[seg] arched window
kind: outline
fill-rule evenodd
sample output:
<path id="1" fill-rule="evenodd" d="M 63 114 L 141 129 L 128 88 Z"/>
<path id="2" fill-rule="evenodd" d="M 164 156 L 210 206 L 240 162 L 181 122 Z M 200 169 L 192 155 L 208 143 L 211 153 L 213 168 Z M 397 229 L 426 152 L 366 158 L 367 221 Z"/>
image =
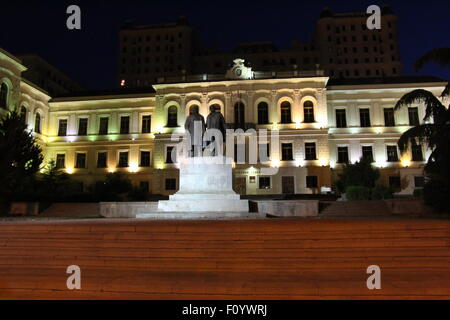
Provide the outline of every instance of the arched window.
<path id="1" fill-rule="evenodd" d="M 36 113 L 35 118 L 35 122 L 34 131 L 37 133 L 41 133 L 41 117 L 39 113 Z"/>
<path id="2" fill-rule="evenodd" d="M 8 109 L 7 105 L 8 101 L 8 85 L 7 87 L 6 83 L 2 83 L 0 87 L 0 108 L 7 109 Z"/>
<path id="3" fill-rule="evenodd" d="M 304 104 L 304 122 L 307 123 L 311 123 L 315 122 L 314 115 L 314 106 L 312 101 L 305 101 Z"/>
<path id="4" fill-rule="evenodd" d="M 177 119 L 177 107 L 175 106 L 170 106 L 167 111 L 168 115 L 167 119 L 168 119 L 167 123 L 167 127 L 176 127 L 178 126 Z"/>
<path id="5" fill-rule="evenodd" d="M 245 105 L 241 102 L 237 102 L 234 107 L 234 111 L 235 125 L 236 129 L 238 128 L 245 129 Z"/>
<path id="6" fill-rule="evenodd" d="M 281 123 L 287 124 L 292 122 L 291 119 L 291 105 L 289 102 L 285 101 L 283 102 L 282 102 L 280 107 L 281 111 Z"/>
<path id="7" fill-rule="evenodd" d="M 269 122 L 269 115 L 268 110 L 269 112 L 268 104 L 265 102 L 260 102 L 258 105 L 257 110 L 258 108 L 258 124 L 268 124 Z"/>
<path id="8" fill-rule="evenodd" d="M 25 106 L 21 106 L 20 113 L 20 117 L 23 122 L 26 123 L 27 110 Z"/>

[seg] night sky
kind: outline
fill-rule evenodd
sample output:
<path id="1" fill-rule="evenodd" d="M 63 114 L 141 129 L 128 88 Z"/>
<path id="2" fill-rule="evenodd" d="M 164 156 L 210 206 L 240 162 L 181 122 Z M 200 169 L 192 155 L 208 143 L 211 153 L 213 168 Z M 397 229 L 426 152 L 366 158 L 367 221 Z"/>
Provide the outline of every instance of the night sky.
<path id="1" fill-rule="evenodd" d="M 326 1 L 287 1 L 281 0 L 261 1 L 179 1 L 175 0 L 157 1 L 130 0 L 116 1 L 60 1 L 2 1 L 0 17 L 0 46 L 13 54 L 28 53 L 36 53 L 88 88 L 97 89 L 116 87 L 118 39 L 118 31 L 126 20 L 132 20 L 136 23 L 152 24 L 176 21 L 178 16 L 185 15 L 189 20 L 190 24 L 199 34 L 205 46 L 219 45 L 222 49 L 231 49 L 240 41 L 273 41 L 278 47 L 288 47 L 291 39 L 309 41 L 322 8 L 328 6 L 334 11 L 365 11 L 368 6 L 374 4 L 380 5 L 389 4 L 391 8 L 399 17 L 399 36 L 401 48 L 401 57 L 404 64 L 404 74 L 411 74 L 413 61 L 432 48 L 450 46 L 450 0 L 404 1 L 393 0 L 387 1 L 364 0 Z M 82 9 L 82 30 L 69 31 L 66 27 L 66 7 L 71 4 L 78 4 Z M 431 65 L 423 69 L 420 74 L 428 74 L 450 79 L 450 68 L 445 69 Z"/>

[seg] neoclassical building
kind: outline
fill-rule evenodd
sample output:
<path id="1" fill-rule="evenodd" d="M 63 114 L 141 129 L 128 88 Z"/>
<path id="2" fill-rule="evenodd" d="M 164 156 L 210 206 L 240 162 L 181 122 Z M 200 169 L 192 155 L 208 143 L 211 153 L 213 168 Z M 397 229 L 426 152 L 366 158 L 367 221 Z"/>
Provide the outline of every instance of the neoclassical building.
<path id="1" fill-rule="evenodd" d="M 184 122 L 192 106 L 197 105 L 205 119 L 212 104 L 219 107 L 230 129 L 241 129 L 246 138 L 236 142 L 235 150 L 245 150 L 245 157 L 235 157 L 234 170 L 234 187 L 239 193 L 248 195 L 291 193 L 307 194 L 325 192 L 332 187 L 344 163 L 357 161 L 362 157 L 370 158 L 381 173 L 380 183 L 394 188 L 402 194 L 409 194 L 423 185 L 423 167 L 429 153 L 424 146 L 417 147 L 410 154 L 400 155 L 396 143 L 402 132 L 421 122 L 424 115 L 424 106 L 419 104 L 400 110 L 392 109 L 402 95 L 419 87 L 440 95 L 446 84 L 445 80 L 432 77 L 399 77 L 379 79 L 362 79 L 336 80 L 325 77 L 321 71 L 257 72 L 245 67 L 242 60 L 236 59 L 233 67 L 221 75 L 204 75 L 162 79 L 152 87 L 140 89 L 122 89 L 60 97 L 52 97 L 35 85 L 21 78 L 21 74 L 26 69 L 17 58 L 4 51 L 0 51 L 0 116 L 9 109 L 18 108 L 43 150 L 46 161 L 54 159 L 57 165 L 85 185 L 101 179 L 109 172 L 125 172 L 135 185 L 156 194 L 173 194 L 178 188 L 178 163 L 173 151 L 179 142 L 172 137 L 184 134 Z M 247 143 L 255 132 L 257 136 L 257 150 Z M 256 151 L 260 161 L 248 163 Z M 278 137 L 277 143 L 272 143 L 272 134 Z"/>

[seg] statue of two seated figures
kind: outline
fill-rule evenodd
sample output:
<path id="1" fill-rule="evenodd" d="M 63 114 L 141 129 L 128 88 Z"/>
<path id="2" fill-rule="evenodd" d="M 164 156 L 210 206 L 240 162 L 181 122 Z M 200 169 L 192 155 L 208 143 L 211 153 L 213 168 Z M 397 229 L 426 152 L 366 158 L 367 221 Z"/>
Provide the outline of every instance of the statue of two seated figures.
<path id="1" fill-rule="evenodd" d="M 210 114 L 207 116 L 206 123 L 204 117 L 199 112 L 199 106 L 193 106 L 190 110 L 190 114 L 186 120 L 185 124 L 185 128 L 189 135 L 188 137 L 189 155 L 191 157 L 212 156 L 223 155 L 223 142 L 225 141 L 226 125 L 224 117 L 218 110 L 218 106 L 212 105 L 210 108 Z"/>

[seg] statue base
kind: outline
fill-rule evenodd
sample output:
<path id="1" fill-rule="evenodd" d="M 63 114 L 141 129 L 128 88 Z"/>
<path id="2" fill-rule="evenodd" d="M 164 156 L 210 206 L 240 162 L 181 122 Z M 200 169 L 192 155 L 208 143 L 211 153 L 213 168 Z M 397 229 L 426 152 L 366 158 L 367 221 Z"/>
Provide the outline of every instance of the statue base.
<path id="1" fill-rule="evenodd" d="M 241 200 L 240 195 L 235 193 L 232 188 L 232 159 L 224 157 L 196 157 L 180 159 L 180 167 L 179 190 L 176 194 L 169 196 L 169 200 L 161 201 L 158 202 L 158 212 L 231 212 L 235 213 L 244 212 L 249 212 L 249 205 L 248 200 Z"/>

